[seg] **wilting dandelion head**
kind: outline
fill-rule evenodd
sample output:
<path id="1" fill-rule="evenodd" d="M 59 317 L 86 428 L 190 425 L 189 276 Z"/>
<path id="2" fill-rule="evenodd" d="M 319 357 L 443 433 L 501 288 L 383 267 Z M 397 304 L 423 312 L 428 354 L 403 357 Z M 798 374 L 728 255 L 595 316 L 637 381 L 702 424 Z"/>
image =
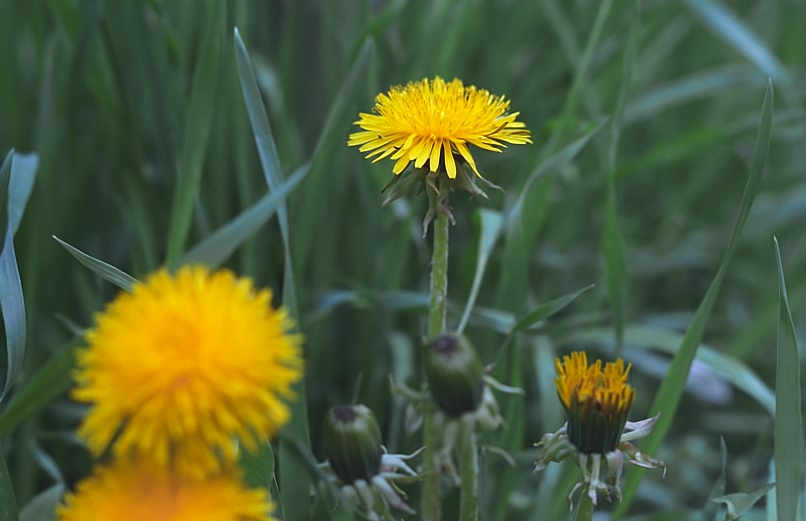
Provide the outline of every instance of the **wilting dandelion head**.
<path id="1" fill-rule="evenodd" d="M 174 475 L 165 470 L 124 463 L 96 469 L 94 475 L 79 483 L 75 492 L 66 496 L 64 504 L 57 509 L 58 521 L 143 521 L 271 521 L 273 507 L 264 488 L 246 489 L 236 474 L 224 473 L 208 479 L 200 480 Z"/>
<path id="2" fill-rule="evenodd" d="M 373 114 L 361 113 L 359 120 L 354 123 L 364 130 L 350 135 L 348 146 L 360 146 L 360 152 L 369 152 L 367 158 L 374 158 L 373 163 L 389 157 L 396 162 L 393 168 L 394 174 L 400 174 L 411 161 L 418 170 L 426 166 L 431 172 L 444 171 L 451 180 L 457 177 L 457 161 L 464 161 L 479 175 L 469 144 L 482 149 L 498 152 L 508 144 L 530 144 L 530 134 L 523 122 L 516 121 L 519 112 L 507 114 L 510 102 L 503 97 L 490 94 L 487 90 L 465 85 L 458 79 L 447 82 L 437 76 L 434 80 L 425 79 L 402 86 L 393 86 L 388 93 L 377 96 Z"/>
<path id="3" fill-rule="evenodd" d="M 202 266 L 183 267 L 174 275 L 162 270 L 115 299 L 97 318 L 97 326 L 87 334 L 88 345 L 78 354 L 77 387 L 72 395 L 78 400 L 92 405 L 78 432 L 96 457 L 110 448 L 116 458 L 133 458 L 154 463 L 158 468 L 170 468 L 182 475 L 199 477 L 212 474 L 236 459 L 236 436 L 248 450 L 254 450 L 260 440 L 273 435 L 289 418 L 288 400 L 294 398 L 290 387 L 302 376 L 301 336 L 288 333 L 293 324 L 283 309 L 272 309 L 270 290 L 256 290 L 249 278 L 238 278 L 227 270 L 212 272 Z"/>

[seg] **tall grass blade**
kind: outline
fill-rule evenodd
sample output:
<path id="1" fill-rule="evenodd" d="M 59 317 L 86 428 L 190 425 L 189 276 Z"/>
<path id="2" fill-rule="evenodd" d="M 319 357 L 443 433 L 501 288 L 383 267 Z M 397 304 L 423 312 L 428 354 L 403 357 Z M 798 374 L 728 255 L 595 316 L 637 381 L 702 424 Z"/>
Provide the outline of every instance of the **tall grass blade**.
<path id="1" fill-rule="evenodd" d="M 51 236 L 83 265 L 88 268 L 101 278 L 113 284 L 126 291 L 130 291 L 137 280 L 133 277 L 119 269 L 105 262 L 95 258 L 85 253 L 55 236 Z"/>
<path id="2" fill-rule="evenodd" d="M 457 330 L 458 333 L 462 333 L 469 319 L 477 298 L 486 267 L 486 266 L 502 228 L 503 220 L 502 215 L 498 212 L 482 208 L 478 213 L 481 227 L 479 238 L 477 262 L 473 281 L 469 297 L 468 297 L 464 311 Z"/>
<path id="3" fill-rule="evenodd" d="M 0 451 L 0 521 L 19 521 L 19 514 L 13 487 L 6 462 L 2 451 Z"/>
<path id="4" fill-rule="evenodd" d="M 271 218 L 290 193 L 296 188 L 308 172 L 307 166 L 303 166 L 293 174 L 276 190 L 271 191 L 228 223 L 223 226 L 204 239 L 185 254 L 181 261 L 182 264 L 200 263 L 212 267 L 218 267 L 241 245 L 248 239 L 264 224 Z"/>
<path id="5" fill-rule="evenodd" d="M 207 3 L 207 23 L 196 64 L 186 122 L 184 140 L 178 168 L 178 179 L 175 187 L 168 238 L 166 265 L 172 266 L 181 256 L 186 244 L 196 201 L 199 193 L 201 177 L 204 164 L 216 106 L 216 96 L 220 79 L 220 66 L 225 36 L 226 10 L 227 2 L 213 1 Z M 225 175 L 222 171 L 217 175 Z"/>
<path id="6" fill-rule="evenodd" d="M 32 189 L 39 161 L 35 155 L 27 156 L 19 155 L 11 151 L 0 169 L 0 210 L 4 218 L 0 220 L 3 224 L 0 247 L 0 307 L 2 313 L 6 342 L 6 358 L 7 364 L 0 396 L 0 403 L 14 383 L 21 370 L 25 354 L 27 333 L 24 297 L 14 244 L 14 238 Z"/>
<path id="7" fill-rule="evenodd" d="M 774 238 L 779 288 L 779 317 L 777 347 L 776 382 L 776 409 L 774 435 L 774 450 L 776 493 L 776 507 L 778 520 L 796 519 L 803 472 L 803 435 L 801 402 L 800 365 L 797 336 L 791 312 L 778 240 Z"/>
<path id="8" fill-rule="evenodd" d="M 683 392 L 687 376 L 701 340 L 738 240 L 746 221 L 759 187 L 771 140 L 773 105 L 773 84 L 769 80 L 762 105 L 760 121 L 749 175 L 742 198 L 738 215 L 722 261 L 714 278 L 696 312 L 686 332 L 679 348 L 650 408 L 650 414 L 661 413 L 660 418 L 653 431 L 642 444 L 642 450 L 650 455 L 656 452 L 670 427 Z M 627 475 L 623 489 L 623 501 L 614 508 L 614 520 L 620 519 L 630 506 L 646 469 L 637 468 Z"/>

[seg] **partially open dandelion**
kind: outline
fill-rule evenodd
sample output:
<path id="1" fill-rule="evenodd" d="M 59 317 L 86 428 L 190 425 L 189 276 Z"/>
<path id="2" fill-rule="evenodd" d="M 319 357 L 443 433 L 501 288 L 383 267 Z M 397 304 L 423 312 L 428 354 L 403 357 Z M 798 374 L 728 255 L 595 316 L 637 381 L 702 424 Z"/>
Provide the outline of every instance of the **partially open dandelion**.
<path id="1" fill-rule="evenodd" d="M 273 508 L 265 488 L 246 489 L 236 474 L 224 473 L 208 479 L 199 480 L 178 476 L 162 469 L 128 463 L 96 468 L 94 475 L 79 483 L 75 493 L 66 495 L 64 504 L 57 508 L 58 521 L 144 521 L 270 521 Z"/>
<path id="2" fill-rule="evenodd" d="M 293 398 L 291 386 L 303 375 L 299 336 L 288 332 L 293 325 L 285 311 L 272 309 L 270 290 L 256 291 L 250 279 L 238 279 L 230 271 L 211 272 L 203 267 L 182 267 L 175 276 L 163 270 L 135 285 L 131 293 L 123 293 L 97 316 L 97 327 L 87 334 L 88 346 L 79 352 L 74 398 L 92 405 L 78 432 L 96 457 L 108 449 L 112 442 L 111 452 L 118 459 L 136 458 L 193 477 L 209 476 L 235 461 L 237 436 L 248 451 L 256 448 L 260 440 L 273 435 L 289 418 L 288 400 Z"/>
<path id="3" fill-rule="evenodd" d="M 383 519 L 393 519 L 389 506 L 411 514 L 415 513 L 405 502 L 405 495 L 395 482 L 406 482 L 419 480 L 419 476 L 404 461 L 417 455 L 419 451 L 411 455 L 387 454 L 382 444 L 380 429 L 372 411 L 363 404 L 337 406 L 330 409 L 324 418 L 322 445 L 335 481 L 346 498 L 371 521 Z"/>
<path id="4" fill-rule="evenodd" d="M 569 499 L 578 488 L 585 484 L 589 484 L 588 495 L 595 505 L 598 490 L 602 490 L 609 501 L 608 485 L 613 488 L 618 498 L 622 499 L 619 482 L 624 460 L 643 467 L 665 469 L 664 463 L 639 452 L 629 441 L 649 435 L 659 416 L 635 423 L 626 421 L 636 393 L 627 382 L 630 366 L 624 367 L 623 360 L 619 359 L 614 363 L 607 363 L 603 371 L 601 360 L 589 365 L 585 352 L 575 352 L 561 360 L 556 359 L 557 376 L 555 383 L 559 397 L 567 414 L 567 423 L 555 433 L 546 434 L 538 445 L 543 445 L 543 450 L 536 464 L 535 471 L 543 470 L 551 461 L 558 462 L 570 456 L 575 459 L 583 473 L 583 480 L 572 489 Z M 607 462 L 608 472 L 605 482 L 600 480 L 602 458 Z"/>
<path id="5" fill-rule="evenodd" d="M 376 162 L 388 157 L 396 162 L 392 169 L 395 176 L 385 187 L 395 186 L 386 199 L 386 204 L 406 193 L 413 185 L 423 182 L 437 194 L 442 188 L 457 188 L 467 190 L 476 195 L 486 195 L 475 185 L 475 177 L 481 178 L 470 145 L 497 153 L 508 144 L 530 144 L 530 134 L 523 122 L 517 121 L 518 112 L 508 113 L 509 100 L 491 94 L 487 90 L 465 85 L 458 79 L 449 82 L 438 77 L 391 88 L 389 93 L 377 95 L 373 114 L 361 113 L 356 123 L 363 131 L 350 134 L 348 146 L 360 146 L 359 150 Z M 411 162 L 414 168 L 400 184 L 399 176 Z M 444 212 L 449 212 L 446 204 L 442 203 L 439 208 Z M 436 210 L 435 199 L 431 193 L 432 209 Z"/>

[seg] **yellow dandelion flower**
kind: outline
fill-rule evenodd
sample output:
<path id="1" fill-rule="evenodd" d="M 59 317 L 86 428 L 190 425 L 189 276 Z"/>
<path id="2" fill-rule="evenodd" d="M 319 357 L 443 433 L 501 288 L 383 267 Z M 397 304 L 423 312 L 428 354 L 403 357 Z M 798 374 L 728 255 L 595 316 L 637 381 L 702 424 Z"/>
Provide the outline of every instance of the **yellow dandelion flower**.
<path id="1" fill-rule="evenodd" d="M 96 469 L 94 475 L 79 483 L 75 493 L 67 495 L 64 503 L 57 508 L 58 521 L 144 521 L 270 521 L 273 508 L 265 489 L 246 489 L 235 474 L 225 473 L 209 479 L 197 480 L 172 474 L 165 470 L 149 469 L 125 463 Z"/>
<path id="2" fill-rule="evenodd" d="M 95 456 L 102 454 L 113 441 L 112 452 L 118 458 L 138 458 L 195 478 L 213 473 L 236 459 L 235 437 L 239 437 L 247 450 L 254 450 L 261 439 L 272 436 L 289 418 L 288 400 L 294 398 L 290 387 L 302 376 L 301 336 L 287 333 L 293 324 L 285 311 L 272 309 L 270 290 L 255 290 L 250 279 L 237 277 L 227 270 L 212 272 L 203 267 L 182 267 L 174 277 L 163 269 L 133 288 L 132 293 L 122 293 L 96 318 L 98 326 L 87 334 L 88 346 L 79 352 L 74 398 L 92 405 L 78 432 Z"/>
<path id="3" fill-rule="evenodd" d="M 530 144 L 530 134 L 523 123 L 516 120 L 518 112 L 507 114 L 510 102 L 502 96 L 494 96 L 486 90 L 464 85 L 458 78 L 448 83 L 438 77 L 391 88 L 388 94 L 377 95 L 373 114 L 361 113 L 355 123 L 365 131 L 350 134 L 348 146 L 360 146 L 360 152 L 370 152 L 366 157 L 376 162 L 388 157 L 396 161 L 392 171 L 399 175 L 411 161 L 418 170 L 428 164 L 429 171 L 436 172 L 442 168 L 452 180 L 457 176 L 457 161 L 465 161 L 480 178 L 480 175 L 468 145 L 499 153 L 508 144 Z"/>
<path id="4" fill-rule="evenodd" d="M 607 363 L 603 372 L 601 359 L 588 366 L 586 352 L 576 352 L 564 358 L 562 364 L 558 358 L 555 362 L 558 375 L 555 384 L 562 403 L 568 415 L 568 437 L 582 452 L 594 452 L 602 454 L 615 450 L 619 443 L 634 396 L 634 390 L 626 383 L 631 365 L 625 369 L 623 360 L 619 359 L 614 363 Z"/>

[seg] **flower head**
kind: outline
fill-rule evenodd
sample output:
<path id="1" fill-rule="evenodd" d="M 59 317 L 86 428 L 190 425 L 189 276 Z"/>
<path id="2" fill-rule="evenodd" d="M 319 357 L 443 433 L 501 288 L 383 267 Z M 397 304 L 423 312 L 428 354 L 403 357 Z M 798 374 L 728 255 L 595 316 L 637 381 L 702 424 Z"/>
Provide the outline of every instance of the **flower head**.
<path id="1" fill-rule="evenodd" d="M 302 375 L 300 336 L 288 333 L 292 323 L 285 311 L 272 309 L 270 290 L 255 291 L 251 281 L 225 270 L 213 272 L 198 266 L 181 268 L 174 276 L 163 269 L 117 298 L 97 318 L 97 327 L 87 334 L 88 346 L 79 352 L 74 398 L 92 405 L 78 432 L 95 456 L 102 454 L 114 440 L 113 455 L 121 460 L 135 458 L 153 463 L 160 468 L 171 468 L 182 475 L 198 477 L 213 474 L 236 459 L 235 437 L 239 437 L 247 450 L 254 450 L 260 440 L 273 435 L 290 417 L 286 400 L 293 398 L 291 387 Z"/>
<path id="2" fill-rule="evenodd" d="M 197 480 L 172 474 L 165 470 L 123 463 L 97 468 L 93 476 L 79 483 L 75 493 L 67 495 L 64 504 L 57 509 L 58 521 L 107 521 L 113 519 L 123 521 L 139 521 L 143 520 L 162 521 L 270 521 L 273 508 L 265 489 L 246 489 L 235 474 L 225 473 L 209 479 Z"/>
<path id="3" fill-rule="evenodd" d="M 664 463 L 638 451 L 629 441 L 649 435 L 659 416 L 633 423 L 626 420 L 635 396 L 634 390 L 627 383 L 630 366 L 625 369 L 623 361 L 619 359 L 614 363 L 607 363 L 603 371 L 600 359 L 589 366 L 585 352 L 575 352 L 561 360 L 556 360 L 557 377 L 555 383 L 559 397 L 567 414 L 567 422 L 558 431 L 544 435 L 538 446 L 544 447 L 536 463 L 535 471 L 543 470 L 550 462 L 559 462 L 570 456 L 578 463 L 584 479 L 574 487 L 569 495 L 569 503 L 574 492 L 584 484 L 589 484 L 588 494 L 595 505 L 598 491 L 602 490 L 608 499 L 610 486 L 621 499 L 619 483 L 624 461 L 648 468 L 661 468 L 666 469 Z M 603 459 L 607 466 L 607 473 L 604 481 L 600 480 Z"/>
<path id="4" fill-rule="evenodd" d="M 614 363 L 607 363 L 603 372 L 601 359 L 588 366 L 586 352 L 576 352 L 564 358 L 561 364 L 558 358 L 555 363 L 558 375 L 555 382 L 559 396 L 568 416 L 568 435 L 572 443 L 583 452 L 604 454 L 616 449 L 631 406 L 634 399 L 634 390 L 626 383 L 630 367 L 624 368 L 623 360 L 619 359 Z"/>

